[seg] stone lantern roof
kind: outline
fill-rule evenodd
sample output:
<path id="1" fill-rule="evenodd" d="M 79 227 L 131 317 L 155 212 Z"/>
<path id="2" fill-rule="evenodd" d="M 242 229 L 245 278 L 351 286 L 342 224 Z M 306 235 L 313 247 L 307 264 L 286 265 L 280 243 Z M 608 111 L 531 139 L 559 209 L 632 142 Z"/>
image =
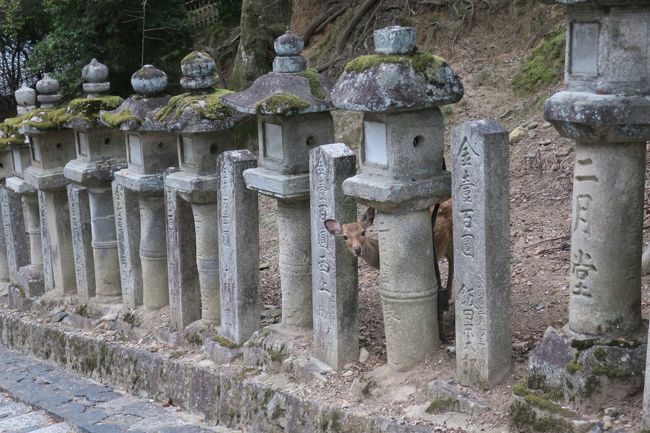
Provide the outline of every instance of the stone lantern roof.
<path id="1" fill-rule="evenodd" d="M 131 76 L 131 85 L 136 93 L 123 101 L 118 107 L 112 110 L 104 110 L 100 112 L 100 120 L 106 126 L 127 131 L 132 131 L 136 130 L 153 132 L 154 131 L 162 131 L 167 129 L 163 123 L 155 119 L 155 112 L 169 103 L 170 96 L 165 93 L 168 81 L 167 74 L 151 65 L 145 65 Z"/>
<path id="2" fill-rule="evenodd" d="M 337 108 L 367 112 L 379 112 L 430 108 L 454 103 L 460 100 L 464 93 L 464 88 L 458 76 L 443 59 L 428 53 L 417 53 L 415 45 L 415 32 L 413 28 L 394 26 L 374 31 L 374 37 L 376 54 L 367 55 L 356 58 L 347 64 L 332 93 L 332 99 Z"/>
<path id="3" fill-rule="evenodd" d="M 213 88 L 217 81 L 216 66 L 213 59 L 206 53 L 196 51 L 187 55 L 181 62 L 181 70 L 183 74 L 181 85 L 187 92 L 170 98 L 155 114 L 155 120 L 165 125 L 168 130 L 190 132 L 209 132 L 232 128 L 247 116 L 233 110 L 222 103 L 221 97 L 231 92 L 225 89 Z"/>
<path id="4" fill-rule="evenodd" d="M 231 93 L 222 97 L 223 103 L 241 112 L 252 114 L 275 115 L 288 115 L 329 111 L 333 109 L 331 98 L 332 84 L 328 78 L 311 69 L 306 69 L 306 61 L 300 54 L 305 45 L 303 39 L 290 31 L 276 39 L 274 46 L 277 55 L 273 64 L 273 72 L 258 78 L 247 90 L 235 93 Z"/>

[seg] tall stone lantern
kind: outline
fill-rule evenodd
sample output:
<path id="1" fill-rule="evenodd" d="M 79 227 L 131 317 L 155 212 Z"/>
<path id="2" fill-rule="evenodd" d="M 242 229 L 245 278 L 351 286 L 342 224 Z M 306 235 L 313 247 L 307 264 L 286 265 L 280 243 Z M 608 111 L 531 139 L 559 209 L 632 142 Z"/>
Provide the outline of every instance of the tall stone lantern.
<path id="1" fill-rule="evenodd" d="M 5 119 L 0 126 L 0 141 L 9 149 L 11 157 L 10 166 L 11 172 L 0 191 L 0 205 L 2 213 L 3 232 L 7 247 L 6 251 L 10 282 L 17 288 L 21 289 L 26 297 L 40 296 L 44 290 L 42 253 L 38 199 L 34 188 L 23 180 L 23 172 L 31 163 L 31 154 L 28 140 L 19 132 L 23 124 L 29 117 L 28 112 L 34 109 L 36 101 L 36 93 L 33 89 L 20 88 L 20 95 L 16 95 L 18 106 L 25 108 L 17 110 L 21 113 L 19 117 Z"/>
<path id="2" fill-rule="evenodd" d="M 259 167 L 246 170 L 244 176 L 248 188 L 277 199 L 277 221 L 279 232 L 279 259 L 282 296 L 282 325 L 310 329 L 312 325 L 312 299 L 309 183 L 309 151 L 319 145 L 332 143 L 334 139 L 333 121 L 330 112 L 332 106 L 330 98 L 331 84 L 328 79 L 312 70 L 306 69 L 306 61 L 300 54 L 304 46 L 303 38 L 288 32 L 276 39 L 274 46 L 277 55 L 274 60 L 272 72 L 257 79 L 248 90 L 228 94 L 222 97 L 224 104 L 245 113 L 258 114 L 259 156 Z"/>
<path id="3" fill-rule="evenodd" d="M 75 155 L 73 131 L 63 127 L 69 118 L 66 107 L 57 106 L 62 97 L 59 93 L 59 82 L 45 73 L 44 78 L 35 84 L 38 94 L 37 98 L 41 105 L 40 109 L 33 110 L 22 128 L 29 141 L 31 154 L 31 165 L 23 171 L 24 181 L 37 190 L 38 206 L 30 202 L 26 206 L 25 222 L 29 233 L 37 225 L 32 222 L 37 216 L 40 218 L 41 244 L 43 252 L 43 273 L 45 290 L 57 297 L 76 294 L 75 273 L 66 186 L 69 182 L 63 174 L 63 168 Z M 32 247 L 38 247 L 33 242 Z"/>
<path id="4" fill-rule="evenodd" d="M 564 136 L 576 141 L 572 207 L 569 324 L 561 330 L 548 329 L 543 340 L 530 357 L 531 373 L 544 375 L 552 386 L 564 386 L 566 396 L 578 404 L 593 404 L 596 408 L 619 390 L 632 394 L 642 386 L 645 348 L 641 316 L 641 266 L 646 143 L 650 138 L 650 71 L 646 65 L 650 59 L 647 47 L 650 40 L 647 29 L 650 24 L 650 1 L 563 0 L 553 2 L 567 5 L 565 89 L 547 100 L 544 109 L 545 118 Z M 626 373 L 617 376 L 600 374 L 602 364 Z M 627 341 L 625 347 L 602 343 L 608 341 Z"/>
<path id="5" fill-rule="evenodd" d="M 132 76 L 132 86 L 138 94 L 124 101 L 122 105 L 113 111 L 102 113 L 101 118 L 108 125 L 119 127 L 125 135 L 128 167 L 114 173 L 113 193 L 124 306 L 130 308 L 142 305 L 154 311 L 169 304 L 168 281 L 168 267 L 166 241 L 166 215 L 164 199 L 164 175 L 171 166 L 177 166 L 176 137 L 168 132 L 165 126 L 155 118 L 155 112 L 169 103 L 170 98 L 163 93 L 167 84 L 167 76 L 161 71 L 148 64 Z"/>
<path id="6" fill-rule="evenodd" d="M 72 118 L 67 126 L 73 129 L 74 133 L 76 157 L 65 165 L 64 172 L 65 177 L 74 182 L 68 185 L 68 191 L 78 294 L 85 301 L 93 297 L 96 302 L 107 303 L 121 303 L 121 289 L 111 184 L 113 172 L 126 166 L 126 158 L 123 141 L 123 132 L 106 126 L 99 122 L 99 111 L 120 101 L 103 95 L 110 90 L 107 67 L 94 59 L 82 69 L 86 99 L 79 101 L 87 104 L 86 115 Z"/>
<path id="7" fill-rule="evenodd" d="M 374 32 L 376 54 L 359 57 L 347 64 L 332 93 L 332 99 L 337 108 L 364 112 L 364 133 L 360 153 L 361 173 L 343 182 L 343 191 L 360 202 L 376 209 L 375 224 L 378 230 L 381 262 L 380 277 L 380 293 L 382 301 L 389 368 L 396 370 L 408 370 L 431 354 L 439 344 L 437 316 L 437 291 L 434 265 L 431 220 L 428 208 L 451 196 L 450 174 L 443 170 L 444 128 L 440 106 L 456 102 L 463 97 L 463 87 L 457 75 L 443 60 L 430 54 L 416 53 L 414 28 L 388 27 Z"/>
<path id="8" fill-rule="evenodd" d="M 177 147 L 180 170 L 165 177 L 167 215 L 169 219 L 167 236 L 170 271 L 169 277 L 171 318 L 176 328 L 183 329 L 191 323 L 200 320 L 196 325 L 218 324 L 220 317 L 219 268 L 217 226 L 218 213 L 217 204 L 218 175 L 217 170 L 217 157 L 222 151 L 235 149 L 235 134 L 232 128 L 247 116 L 223 105 L 220 99 L 229 90 L 212 88 L 216 82 L 216 66 L 212 58 L 201 52 L 192 52 L 181 61 L 181 69 L 184 76 L 181 80 L 181 85 L 188 93 L 174 97 L 168 106 L 157 114 L 169 129 L 177 134 Z"/>

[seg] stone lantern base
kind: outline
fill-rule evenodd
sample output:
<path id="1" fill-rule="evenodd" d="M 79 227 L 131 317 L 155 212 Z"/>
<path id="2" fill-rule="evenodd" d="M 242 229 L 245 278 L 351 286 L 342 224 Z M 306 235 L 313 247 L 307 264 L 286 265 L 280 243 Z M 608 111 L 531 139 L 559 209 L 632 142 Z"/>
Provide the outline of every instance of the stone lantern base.
<path id="1" fill-rule="evenodd" d="M 596 338 L 587 338 L 576 334 L 565 328 L 560 329 L 548 328 L 543 339 L 531 353 L 529 359 L 529 371 L 528 388 L 532 382 L 536 388 L 545 390 L 546 398 L 554 400 L 559 404 L 569 404 L 579 412 L 592 413 L 610 405 L 612 401 L 620 401 L 643 390 L 647 343 L 647 325 L 641 330 L 636 338 L 618 339 Z M 522 397 L 525 391 L 522 385 L 514 389 L 516 396 Z"/>

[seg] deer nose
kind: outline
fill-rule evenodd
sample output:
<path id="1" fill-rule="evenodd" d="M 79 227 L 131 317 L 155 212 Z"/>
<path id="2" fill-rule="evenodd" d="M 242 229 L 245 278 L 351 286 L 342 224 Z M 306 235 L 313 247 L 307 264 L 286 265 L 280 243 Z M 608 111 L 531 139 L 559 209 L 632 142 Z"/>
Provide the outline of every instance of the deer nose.
<path id="1" fill-rule="evenodd" d="M 356 256 L 360 256 L 361 254 L 361 246 L 355 246 L 354 248 L 354 252 Z"/>

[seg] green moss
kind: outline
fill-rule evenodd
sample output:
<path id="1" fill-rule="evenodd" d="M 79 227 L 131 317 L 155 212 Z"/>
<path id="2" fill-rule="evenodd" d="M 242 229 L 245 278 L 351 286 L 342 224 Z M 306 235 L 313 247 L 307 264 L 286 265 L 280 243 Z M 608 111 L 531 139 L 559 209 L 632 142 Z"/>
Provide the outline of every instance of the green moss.
<path id="1" fill-rule="evenodd" d="M 624 368 L 614 365 L 603 363 L 598 363 L 593 366 L 591 371 L 593 375 L 598 376 L 605 376 L 610 379 L 617 380 L 626 379 L 634 375 L 629 369 Z"/>
<path id="2" fill-rule="evenodd" d="M 513 388 L 513 393 L 518 396 L 523 397 L 529 392 L 529 390 L 525 383 L 517 383 Z"/>
<path id="3" fill-rule="evenodd" d="M 358 73 L 366 71 L 381 64 L 389 63 L 394 64 L 410 65 L 415 72 L 427 75 L 435 75 L 438 71 L 445 63 L 444 59 L 428 53 L 420 53 L 412 56 L 402 55 L 396 55 L 376 54 L 361 56 L 348 63 L 345 67 L 345 72 L 356 72 Z"/>
<path id="4" fill-rule="evenodd" d="M 181 63 L 191 62 L 200 58 L 210 57 L 207 53 L 200 51 L 193 51 L 185 56 L 181 61 Z"/>
<path id="5" fill-rule="evenodd" d="M 302 109 L 308 108 L 311 104 L 293 95 L 285 93 L 277 93 L 259 102 L 256 107 L 258 113 L 289 114 Z"/>
<path id="6" fill-rule="evenodd" d="M 47 109 L 41 108 L 31 111 L 28 116 L 25 123 L 34 128 L 42 130 L 55 129 L 59 129 L 72 118 L 72 115 L 68 113 L 66 107 L 62 107 L 60 108 L 55 108 Z"/>
<path id="7" fill-rule="evenodd" d="M 114 110 L 123 102 L 122 98 L 118 96 L 100 96 L 102 97 L 88 98 L 79 98 L 71 101 L 68 106 L 68 112 L 73 115 L 97 116 L 101 110 Z"/>
<path id="8" fill-rule="evenodd" d="M 17 135 L 19 136 L 12 135 L 12 136 L 0 138 L 0 151 L 6 150 L 5 149 L 9 146 L 18 146 L 24 144 L 25 141 L 23 136 Z"/>
<path id="9" fill-rule="evenodd" d="M 582 364 L 574 360 L 569 363 L 566 367 L 566 371 L 571 374 L 575 374 L 576 373 L 582 369 Z"/>
<path id="10" fill-rule="evenodd" d="M 267 352 L 269 356 L 271 361 L 277 363 L 282 363 L 284 360 L 286 356 L 285 349 L 282 345 L 279 349 L 269 348 L 268 347 Z"/>
<path id="11" fill-rule="evenodd" d="M 429 405 L 425 410 L 428 414 L 437 414 L 448 411 L 452 411 L 458 405 L 458 400 L 453 398 L 443 398 L 432 401 Z"/>
<path id="12" fill-rule="evenodd" d="M 139 125 L 142 123 L 142 119 L 135 115 L 129 110 L 123 110 L 116 113 L 105 112 L 101 115 L 101 119 L 103 123 L 110 127 L 117 128 L 122 124 L 128 122 L 135 122 L 135 124 Z"/>
<path id="13" fill-rule="evenodd" d="M 544 38 L 532 52 L 528 58 L 524 61 L 520 70 L 516 75 L 512 82 L 514 89 L 521 94 L 528 94 L 533 93 L 556 82 L 561 78 L 564 67 L 565 31 L 562 29 L 558 29 Z"/>
<path id="14" fill-rule="evenodd" d="M 600 361 L 604 361 L 608 354 L 608 351 L 602 347 L 596 347 L 593 352 L 593 356 Z"/>
<path id="15" fill-rule="evenodd" d="M 80 304 L 82 305 L 78 305 L 75 309 L 75 313 L 82 317 L 88 318 L 92 317 L 91 316 L 88 306 L 85 304 Z"/>
<path id="16" fill-rule="evenodd" d="M 514 401 L 509 408 L 509 415 L 510 424 L 521 432 L 528 433 L 538 432 L 543 433 L 555 433 L 559 432 L 568 433 L 575 433 L 574 427 L 567 421 L 549 416 L 540 416 L 529 406 L 525 403 L 518 401 Z"/>
<path id="17" fill-rule="evenodd" d="M 595 345 L 596 345 L 597 341 L 592 339 L 587 339 L 589 340 L 572 340 L 571 342 L 571 346 L 579 351 L 583 351 L 589 349 Z"/>
<path id="18" fill-rule="evenodd" d="M 160 108 L 155 115 L 156 121 L 163 121 L 171 117 L 171 121 L 176 121 L 185 110 L 192 108 L 203 117 L 212 120 L 220 120 L 232 115 L 233 111 L 223 105 L 220 98 L 224 95 L 232 92 L 226 89 L 217 89 L 213 92 L 207 94 L 197 95 L 186 93 L 172 97 L 166 106 Z"/>
<path id="19" fill-rule="evenodd" d="M 191 344 L 199 346 L 203 344 L 203 341 L 199 335 L 195 334 L 191 334 L 186 336 L 186 340 Z"/>
<path id="20" fill-rule="evenodd" d="M 313 69 L 307 69 L 296 74 L 296 75 L 307 79 L 309 83 L 311 94 L 316 98 L 321 100 L 326 98 L 326 95 L 323 90 L 318 77 L 318 72 Z"/>
<path id="21" fill-rule="evenodd" d="M 231 349 L 235 349 L 239 348 L 239 345 L 224 337 L 217 335 L 212 338 L 213 341 L 224 347 Z"/>
<path id="22" fill-rule="evenodd" d="M 568 409 L 563 408 L 558 404 L 554 402 L 549 399 L 543 397 L 532 393 L 530 393 L 524 396 L 524 400 L 529 404 L 543 410 L 548 411 L 548 412 L 566 417 L 571 417 L 575 416 L 575 413 Z"/>
<path id="23" fill-rule="evenodd" d="M 18 117 L 10 118 L 6 118 L 0 125 L 0 130 L 6 138 L 18 135 L 18 131 L 20 127 L 27 118 L 27 115 L 23 115 Z"/>

